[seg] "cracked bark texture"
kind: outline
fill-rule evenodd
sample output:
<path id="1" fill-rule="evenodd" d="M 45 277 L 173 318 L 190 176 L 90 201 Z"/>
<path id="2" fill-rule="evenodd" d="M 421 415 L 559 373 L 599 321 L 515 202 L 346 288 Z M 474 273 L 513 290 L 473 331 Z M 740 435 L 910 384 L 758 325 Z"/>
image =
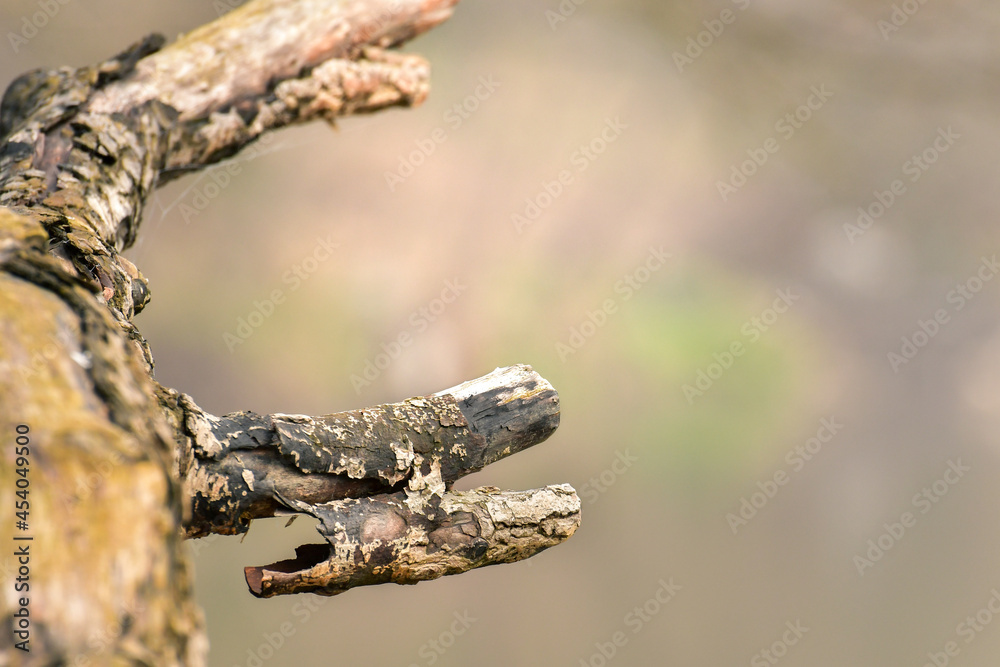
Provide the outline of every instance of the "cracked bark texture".
<path id="1" fill-rule="evenodd" d="M 246 531 L 251 519 L 272 516 L 289 508 L 287 501 L 321 502 L 406 490 L 422 492 L 432 501 L 462 477 L 546 439 L 559 425 L 559 401 L 555 390 L 529 366 L 520 365 L 502 369 L 432 396 L 413 398 L 405 402 L 316 417 L 300 415 L 238 413 L 219 418 L 202 412 L 189 397 L 164 389 L 164 403 L 171 406 L 179 450 L 185 458 L 180 475 L 185 481 L 185 497 L 191 501 L 191 519 L 186 526 L 189 537 L 213 533 L 238 534 Z"/>
<path id="2" fill-rule="evenodd" d="M 220 418 L 205 414 L 187 396 L 169 393 L 179 450 L 187 453 L 183 471 L 186 497 L 192 504 L 188 535 L 245 532 L 254 518 L 302 512 L 319 518 L 326 545 L 304 545 L 296 549 L 296 558 L 266 566 L 245 568 L 249 591 L 260 597 L 305 592 L 334 595 L 353 587 L 388 582 L 411 584 L 488 565 L 518 561 L 564 541 L 574 533 L 580 522 L 580 500 L 566 484 L 521 492 L 503 492 L 490 486 L 463 493 L 450 491 L 456 480 L 546 439 L 559 426 L 559 395 L 529 366 L 507 367 L 439 393 L 399 403 L 324 416 L 235 414 Z"/>
<path id="3" fill-rule="evenodd" d="M 245 574 L 250 591 L 260 597 L 302 592 L 335 595 L 357 586 L 385 583 L 412 584 L 450 574 L 458 574 L 480 566 L 520 561 L 569 538 L 579 526 L 580 500 L 570 485 L 556 485 L 530 491 L 502 491 L 492 486 L 464 492 L 445 492 L 432 512 L 412 503 L 411 491 L 317 504 L 288 500 L 289 508 L 315 516 L 320 522 L 319 531 L 328 544 L 308 544 L 296 549 L 296 558 L 260 567 L 246 567 Z"/>
<path id="4" fill-rule="evenodd" d="M 456 0 L 254 0 L 167 46 L 160 36 L 147 37 L 112 59 L 93 66 L 26 73 L 10 85 L 0 106 L 0 434 L 11 441 L 17 423 L 31 427 L 31 654 L 13 649 L 11 591 L 0 597 L 0 664 L 204 665 L 208 648 L 182 542 L 183 536 L 243 532 L 253 518 L 300 512 L 318 516 L 325 544 L 302 546 L 297 560 L 246 570 L 250 592 L 260 596 L 307 591 L 334 594 L 358 585 L 391 581 L 407 583 L 525 557 L 569 537 L 579 523 L 579 500 L 568 486 L 555 486 L 530 492 L 450 491 L 455 479 L 546 438 L 559 423 L 556 392 L 528 367 L 511 367 L 436 395 L 364 410 L 317 417 L 240 413 L 220 418 L 203 413 L 189 397 L 154 382 L 152 353 L 130 320 L 150 301 L 149 287 L 138 269 L 119 254 L 136 239 L 146 198 L 160 183 L 231 156 L 263 134 L 287 125 L 421 103 L 428 91 L 429 66 L 420 57 L 387 51 L 447 19 Z M 5 448 L 0 465 L 0 489 L 14 489 L 13 448 Z M 12 544 L 13 516 L 2 515 L 0 538 Z"/>

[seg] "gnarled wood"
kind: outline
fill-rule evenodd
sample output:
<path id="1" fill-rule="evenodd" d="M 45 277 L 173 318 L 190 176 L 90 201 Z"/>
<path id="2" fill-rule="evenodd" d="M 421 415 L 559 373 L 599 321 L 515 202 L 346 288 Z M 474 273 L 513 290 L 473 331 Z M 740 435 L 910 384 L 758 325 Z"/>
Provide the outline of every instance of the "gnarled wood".
<path id="1" fill-rule="evenodd" d="M 455 479 L 546 438 L 558 424 L 558 399 L 551 387 L 527 367 L 514 367 L 431 397 L 318 418 L 240 413 L 219 419 L 205 414 L 189 398 L 152 380 L 153 357 L 132 319 L 151 299 L 141 272 L 119 253 L 136 239 L 146 198 L 161 182 L 231 156 L 265 132 L 296 123 L 417 104 L 427 95 L 429 70 L 421 58 L 386 51 L 448 18 L 455 0 L 256 0 L 167 46 L 160 36 L 146 38 L 112 59 L 91 67 L 30 72 L 10 85 L 0 106 L 0 439 L 8 443 L 18 427 L 30 435 L 31 520 L 21 536 L 33 536 L 30 655 L 15 648 L 12 620 L 18 601 L 0 595 L 0 664 L 86 664 L 204 665 L 206 642 L 181 542 L 183 534 L 240 533 L 251 518 L 298 511 L 320 517 L 327 546 L 304 548 L 307 569 L 258 568 L 247 573 L 253 594 L 266 595 L 312 590 L 328 594 L 380 581 L 412 582 L 529 555 L 571 536 L 579 521 L 579 499 L 564 485 L 530 492 L 449 491 Z M 0 458 L 0 489 L 14 489 L 12 457 Z M 0 539 L 12 544 L 14 520 L 0 522 Z M 93 645 L 94 632 L 111 641 Z"/>
<path id="2" fill-rule="evenodd" d="M 446 575 L 459 574 L 478 567 L 519 561 L 570 538 L 580 524 L 580 499 L 569 485 L 558 485 L 530 491 L 501 491 L 491 486 L 466 492 L 446 492 L 432 512 L 412 502 L 412 492 L 335 501 L 318 505 L 288 500 L 289 508 L 315 516 L 320 521 L 319 532 L 327 541 L 326 545 L 309 544 L 296 549 L 296 558 L 269 565 L 245 568 L 245 576 L 251 592 L 260 597 L 303 592 L 336 595 L 354 587 L 381 583 L 414 584 Z"/>

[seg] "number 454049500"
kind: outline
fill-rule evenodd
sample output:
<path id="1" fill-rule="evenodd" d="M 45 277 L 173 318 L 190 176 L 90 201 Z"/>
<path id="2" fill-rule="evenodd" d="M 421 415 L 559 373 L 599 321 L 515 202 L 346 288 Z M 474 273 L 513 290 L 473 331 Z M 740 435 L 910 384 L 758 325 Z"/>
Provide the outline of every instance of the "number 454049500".
<path id="1" fill-rule="evenodd" d="M 16 481 L 16 495 L 19 499 L 16 503 L 16 516 L 20 521 L 27 522 L 29 507 L 28 497 L 30 482 L 28 478 L 30 449 L 29 444 L 30 440 L 28 435 L 29 429 L 27 425 L 21 424 L 16 427 L 17 432 L 15 453 L 16 457 L 15 463 L 17 476 Z"/>

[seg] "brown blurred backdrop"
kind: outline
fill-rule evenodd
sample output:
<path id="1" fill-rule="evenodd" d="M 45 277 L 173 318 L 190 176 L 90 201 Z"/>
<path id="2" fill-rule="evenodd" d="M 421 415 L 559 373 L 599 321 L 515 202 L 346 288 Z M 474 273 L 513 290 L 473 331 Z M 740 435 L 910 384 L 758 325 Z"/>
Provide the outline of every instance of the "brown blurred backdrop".
<path id="1" fill-rule="evenodd" d="M 290 556 L 294 546 L 317 538 L 308 520 L 256 522 L 247 537 L 194 541 L 198 594 L 208 616 L 212 665 L 813 665 L 994 665 L 1000 650 L 1000 575 L 1000 456 L 1000 293 L 997 216 L 1000 7 L 984 0 L 946 2 L 831 0 L 473 2 L 466 0 L 451 21 L 407 47 L 433 62 L 433 92 L 423 107 L 283 131 L 222 170 L 186 177 L 157 192 L 130 256 L 150 280 L 154 300 L 136 322 L 152 344 L 159 381 L 190 394 L 208 411 L 327 413 L 433 392 L 511 363 L 530 363 L 561 392 L 563 425 L 549 441 L 463 481 L 520 489 L 570 481 L 585 500 L 583 527 L 568 543 L 528 561 L 405 588 L 385 586 L 324 598 L 252 599 L 241 568 Z M 224 1 L 69 0 L 42 22 L 38 0 L 5 0 L 0 8 L 0 81 L 32 68 L 95 63 L 152 30 L 175 35 L 216 17 Z"/>

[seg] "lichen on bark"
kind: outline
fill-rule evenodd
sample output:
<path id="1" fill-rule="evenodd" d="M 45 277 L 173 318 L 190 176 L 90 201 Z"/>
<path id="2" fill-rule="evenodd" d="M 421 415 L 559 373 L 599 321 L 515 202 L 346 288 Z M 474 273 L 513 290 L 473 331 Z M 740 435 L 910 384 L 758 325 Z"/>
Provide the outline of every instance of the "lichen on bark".
<path id="1" fill-rule="evenodd" d="M 231 156 L 263 134 L 287 125 L 418 104 L 427 96 L 429 68 L 421 57 L 386 51 L 447 19 L 456 0 L 254 0 L 169 45 L 154 34 L 97 66 L 28 72 L 10 85 L 0 105 L 0 415 L 0 439 L 20 425 L 31 431 L 32 528 L 39 547 L 32 561 L 32 662 L 62 665 L 84 657 L 89 664 L 202 665 L 207 645 L 200 612 L 194 602 L 183 537 L 244 533 L 252 519 L 297 511 L 317 516 L 326 544 L 300 547 L 296 566 L 248 568 L 250 591 L 260 596 L 309 591 L 333 595 L 354 586 L 389 581 L 409 583 L 524 557 L 569 538 L 579 523 L 579 499 L 567 485 L 526 492 L 503 492 L 489 487 L 461 493 L 450 491 L 456 479 L 546 439 L 558 425 L 559 406 L 556 391 L 528 366 L 513 366 L 437 394 L 388 405 L 316 417 L 238 413 L 219 418 L 202 411 L 191 398 L 153 380 L 153 355 L 131 319 L 150 302 L 150 288 L 138 268 L 120 254 L 136 240 L 146 199 L 160 183 Z M 13 600 L 0 595 L 0 667 L 24 656 L 11 653 Z M 7 454 L 0 458 L 0 488 L 13 488 L 15 471 Z M 95 631 L 112 638 L 97 649 L 91 640 Z M 14 521 L 0 525 L 0 538 L 10 539 Z"/>

